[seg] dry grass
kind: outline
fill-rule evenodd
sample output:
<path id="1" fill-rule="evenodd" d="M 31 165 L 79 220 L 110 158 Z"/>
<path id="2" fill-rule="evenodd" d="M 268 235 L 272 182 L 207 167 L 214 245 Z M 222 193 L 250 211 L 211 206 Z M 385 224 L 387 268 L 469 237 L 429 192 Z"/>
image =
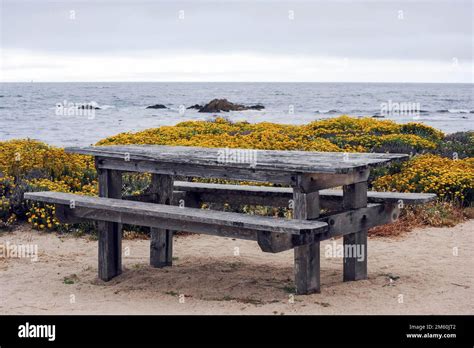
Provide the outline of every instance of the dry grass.
<path id="1" fill-rule="evenodd" d="M 472 207 L 468 207 L 464 209 L 464 214 L 467 219 L 474 219 L 474 207 L 470 206 Z"/>
<path id="2" fill-rule="evenodd" d="M 141 239 L 145 240 L 150 238 L 149 237 L 147 233 L 136 231 L 124 230 L 123 233 L 123 237 L 121 237 L 125 240 L 132 240 Z"/>
<path id="3" fill-rule="evenodd" d="M 391 224 L 376 227 L 369 230 L 369 236 L 374 237 L 395 237 L 400 236 L 412 230 L 417 227 L 452 227 L 461 222 L 469 218 L 472 218 L 473 212 L 473 208 L 463 208 L 452 203 L 448 202 L 433 202 L 420 206 L 414 206 L 403 209 L 399 219 L 395 222 Z"/>

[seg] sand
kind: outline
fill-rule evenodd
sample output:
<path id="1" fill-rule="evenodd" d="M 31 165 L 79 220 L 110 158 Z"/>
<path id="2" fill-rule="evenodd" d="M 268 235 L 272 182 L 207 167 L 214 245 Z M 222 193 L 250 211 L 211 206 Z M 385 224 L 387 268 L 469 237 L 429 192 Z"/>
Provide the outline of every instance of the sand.
<path id="1" fill-rule="evenodd" d="M 123 274 L 107 283 L 97 279 L 97 241 L 84 237 L 62 236 L 34 231 L 25 226 L 0 235 L 0 245 L 31 244 L 38 246 L 38 259 L 35 263 L 29 258 L 0 258 L 0 314 L 265 314 L 269 315 L 294 314 L 474 314 L 474 219 L 451 228 L 432 228 L 418 229 L 397 238 L 370 238 L 369 243 L 369 276 L 367 280 L 352 282 L 342 282 L 342 259 L 325 257 L 325 245 L 334 241 L 322 242 L 321 277 L 322 293 L 303 296 L 293 296 L 293 251 L 276 254 L 262 253 L 255 242 L 200 235 L 175 237 L 173 267 L 155 269 L 148 266 L 149 240 L 123 240 Z"/>

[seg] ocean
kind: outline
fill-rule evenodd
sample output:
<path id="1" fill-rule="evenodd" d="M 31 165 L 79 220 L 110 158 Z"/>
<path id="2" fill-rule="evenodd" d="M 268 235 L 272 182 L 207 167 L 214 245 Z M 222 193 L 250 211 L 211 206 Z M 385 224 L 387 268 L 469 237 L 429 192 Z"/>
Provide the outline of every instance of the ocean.
<path id="1" fill-rule="evenodd" d="M 420 122 L 449 133 L 474 129 L 473 84 L 411 84 L 389 83 L 144 83 L 137 82 L 110 83 L 0 83 L 0 140 L 19 138 L 34 138 L 56 146 L 89 145 L 103 138 L 122 132 L 132 132 L 165 125 L 172 125 L 187 120 L 209 120 L 218 115 L 224 116 L 233 121 L 268 122 L 291 124 L 304 124 L 315 120 L 336 117 L 342 114 L 361 117 L 368 116 L 391 119 L 399 123 Z M 206 103 L 215 98 L 225 98 L 232 102 L 251 105 L 262 104 L 266 109 L 215 114 L 200 113 L 196 110 L 184 110 L 188 106 Z M 91 104 L 101 108 L 90 112 L 81 112 L 75 106 L 72 113 L 58 110 L 58 104 L 66 106 L 71 104 Z M 149 105 L 164 104 L 168 109 L 145 109 Z"/>

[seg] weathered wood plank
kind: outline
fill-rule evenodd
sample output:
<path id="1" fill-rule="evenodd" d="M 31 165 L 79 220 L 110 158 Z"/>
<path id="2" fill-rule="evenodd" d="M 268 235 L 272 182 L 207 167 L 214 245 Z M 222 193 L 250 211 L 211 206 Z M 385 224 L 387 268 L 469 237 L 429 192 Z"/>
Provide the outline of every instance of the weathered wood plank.
<path id="1" fill-rule="evenodd" d="M 291 201 L 293 197 L 293 189 L 288 187 L 251 186 L 247 185 L 216 184 L 193 182 L 175 181 L 174 186 L 174 190 L 197 193 L 203 202 L 230 203 L 237 205 L 253 204 L 258 205 L 264 205 L 278 207 L 289 207 Z M 426 193 L 414 193 L 382 192 L 368 191 L 367 196 L 369 203 L 397 203 L 401 202 L 405 205 L 410 205 L 423 204 L 432 201 L 436 199 L 436 194 Z M 342 208 L 343 190 L 335 190 L 325 189 L 319 191 L 321 209 L 331 209 L 337 207 Z"/>
<path id="2" fill-rule="evenodd" d="M 293 209 L 294 219 L 307 220 L 317 219 L 320 214 L 320 196 L 318 191 L 309 193 L 297 192 L 293 194 Z"/>
<path id="3" fill-rule="evenodd" d="M 367 199 L 369 203 L 403 203 L 403 205 L 415 205 L 424 204 L 436 200 L 437 195 L 432 193 L 411 193 L 391 192 L 387 192 L 367 191 Z M 343 194 L 343 190 L 323 190 L 319 192 L 323 196 L 325 200 L 333 200 L 342 201 Z"/>
<path id="4" fill-rule="evenodd" d="M 274 171 L 284 173 L 332 173 L 345 174 L 399 159 L 407 159 L 409 155 L 401 154 L 370 153 L 313 152 L 309 151 L 285 151 L 265 150 L 212 148 L 177 146 L 139 145 L 118 145 L 116 146 L 108 146 L 68 147 L 65 151 L 112 159 L 114 158 L 126 162 L 143 161 L 153 163 L 173 163 L 177 165 L 186 165 L 210 167 L 238 168 L 245 169 L 251 167 L 257 171 Z M 228 154 L 235 155 L 251 153 L 253 161 L 248 163 L 238 160 L 231 156 L 222 161 L 222 154 Z"/>
<path id="5" fill-rule="evenodd" d="M 364 229 L 368 229 L 377 226 L 394 222 L 398 219 L 400 211 L 398 204 L 387 203 L 387 204 L 374 203 L 370 204 L 366 207 L 333 214 L 317 219 L 319 221 L 328 223 L 328 227 L 327 231 L 318 234 L 312 233 L 313 234 L 292 235 L 291 243 L 283 243 L 281 239 L 277 239 L 274 243 L 274 247 L 269 244 L 270 236 L 266 242 L 269 245 L 266 250 L 262 247 L 263 251 L 275 253 L 291 249 L 295 247 L 346 235 L 354 233 Z"/>
<path id="6" fill-rule="evenodd" d="M 215 236 L 257 241 L 257 236 L 258 230 L 245 228 L 236 226 L 218 225 L 212 223 L 195 221 L 187 221 L 183 219 L 157 217 L 152 215 L 145 215 L 137 214 L 136 212 L 132 213 L 117 211 L 105 210 L 94 208 L 79 207 L 73 210 L 68 209 L 68 218 L 76 219 L 116 221 L 120 221 L 123 223 L 140 226 L 161 228 L 169 230 L 190 232 L 194 233 L 211 235 Z"/>
<path id="7" fill-rule="evenodd" d="M 343 236 L 344 251 L 351 250 L 350 256 L 347 252 L 344 254 L 343 277 L 344 281 L 352 281 L 364 279 L 367 279 L 367 228 L 361 228 L 358 232 L 347 234 Z M 367 182 L 363 182 L 350 185 L 343 186 L 343 209 L 359 209 L 367 206 Z M 355 250 L 359 250 L 360 247 L 363 251 L 363 258 L 359 255 L 355 255 Z"/>
<path id="8" fill-rule="evenodd" d="M 71 213 L 71 209 L 67 209 L 65 205 L 57 204 L 55 204 L 55 216 L 61 223 L 68 224 L 72 224 L 79 223 L 83 220 L 81 218 L 77 218 L 72 214 Z"/>
<path id="9" fill-rule="evenodd" d="M 150 265 L 153 267 L 159 268 L 172 265 L 173 232 L 172 230 L 152 227 L 150 230 Z M 172 200 L 173 190 L 173 177 L 168 175 L 159 175 L 153 174 L 151 181 L 150 190 L 152 202 L 160 204 L 170 205 Z"/>
<path id="10" fill-rule="evenodd" d="M 279 233 L 246 229 L 241 227 L 215 226 L 194 221 L 188 223 L 179 218 L 170 219 L 164 222 L 162 218 L 149 216 L 144 219 L 141 215 L 135 216 L 131 213 L 115 212 L 107 210 L 107 207 L 99 209 L 95 206 L 91 208 L 80 207 L 83 203 L 79 202 L 79 206 L 74 209 L 68 209 L 66 205 L 56 204 L 58 212 L 64 211 L 59 216 L 64 223 L 73 223 L 78 222 L 82 219 L 117 221 L 124 223 L 151 227 L 155 226 L 166 227 L 167 229 L 178 230 L 251 240 L 257 240 L 262 250 L 266 252 L 276 253 L 299 246 L 347 234 L 356 232 L 363 228 L 367 228 L 392 222 L 398 218 L 399 212 L 399 207 L 397 203 L 377 204 L 370 204 L 366 207 L 334 214 L 317 219 L 327 224 L 327 230 L 297 235 L 293 234 L 290 238 L 286 233 Z M 59 199 L 51 197 L 52 192 L 48 192 L 48 196 L 40 194 L 42 201 L 68 203 L 63 198 Z M 38 199 L 38 193 L 27 193 L 25 199 Z"/>
<path id="11" fill-rule="evenodd" d="M 268 198 L 258 195 L 248 194 L 250 195 L 228 194 L 222 195 L 218 193 L 197 193 L 198 197 L 202 202 L 217 203 L 222 205 L 226 203 L 234 207 L 245 205 L 254 205 L 276 207 L 281 207 L 290 208 L 292 196 L 269 196 Z"/>
<path id="12" fill-rule="evenodd" d="M 295 235 L 284 233 L 276 233 L 265 231 L 257 231 L 257 241 L 259 246 L 263 252 L 276 253 L 291 249 L 294 247 L 293 238 Z"/>
<path id="13" fill-rule="evenodd" d="M 229 168 L 225 166 L 219 166 L 211 167 L 202 165 L 173 163 L 157 163 L 150 161 L 140 160 L 134 160 L 124 161 L 119 159 L 98 157 L 99 168 L 119 170 L 130 172 L 143 172 L 166 175 L 195 177 L 206 178 L 218 178 L 232 180 L 263 182 L 270 182 L 278 184 L 289 185 L 293 184 L 296 176 L 289 173 L 281 172 L 273 170 L 261 171 L 257 171 L 252 168 Z"/>
<path id="14" fill-rule="evenodd" d="M 188 191 L 174 191 L 171 200 L 171 205 L 175 205 L 185 207 L 200 208 L 203 201 L 202 201 L 199 193 Z M 149 203 L 153 201 L 152 194 L 148 193 L 136 195 L 128 195 L 123 197 L 122 199 L 127 200 L 142 202 L 147 202 Z"/>
<path id="15" fill-rule="evenodd" d="M 105 281 L 108 281 L 122 272 L 122 264 L 121 260 L 122 246 L 122 225 L 116 222 L 98 221 L 98 268 L 99 278 Z M 104 170 L 99 169 L 98 174 L 99 196 L 104 197 L 120 199 L 122 186 L 122 173 L 118 171 Z M 76 202 L 77 198 L 71 198 L 71 201 Z M 74 202 L 74 207 L 77 205 Z"/>
<path id="16" fill-rule="evenodd" d="M 327 239 L 353 233 L 374 227 L 394 222 L 399 218 L 400 210 L 397 204 L 386 204 L 374 203 L 362 208 L 345 211 L 340 213 L 332 214 L 323 218 L 318 219 L 318 221 L 328 222 L 328 230 L 316 238 Z"/>
<path id="17" fill-rule="evenodd" d="M 367 181 L 370 171 L 368 167 L 363 167 L 344 174 L 332 174 L 324 173 L 308 174 L 298 175 L 296 184 L 292 185 L 293 187 L 297 187 L 301 189 L 305 192 L 309 192 L 346 185 Z"/>
<path id="18" fill-rule="evenodd" d="M 187 231 L 190 225 L 199 223 L 211 225 L 221 228 L 230 227 L 258 231 L 268 231 L 278 233 L 298 234 L 313 233 L 323 233 L 327 228 L 327 223 L 316 221 L 301 221 L 288 219 L 209 210 L 185 207 L 129 201 L 78 195 L 67 193 L 45 191 L 47 192 L 33 192 L 25 193 L 25 198 L 52 204 L 69 205 L 70 200 L 74 200 L 76 208 L 87 208 L 89 212 L 96 211 L 95 215 L 82 216 L 85 218 L 119 222 L 124 223 L 178 230 L 175 226 L 169 227 L 168 221 L 180 221 L 184 226 L 183 231 Z M 137 219 L 133 223 L 128 215 L 136 215 Z"/>
<path id="19" fill-rule="evenodd" d="M 294 262 L 295 284 L 297 294 L 306 294 L 316 292 L 320 292 L 320 242 L 316 241 L 311 243 L 294 247 Z M 319 214 L 319 210 L 318 192 L 314 192 L 310 194 L 305 193 L 295 188 L 293 194 L 294 208 L 293 215 L 294 219 L 303 220 L 316 218 Z"/>
<path id="20" fill-rule="evenodd" d="M 256 240 L 263 251 L 273 253 L 289 250 L 295 247 L 320 241 L 356 232 L 363 228 L 368 228 L 393 222 L 398 218 L 400 209 L 397 204 L 369 204 L 367 207 L 334 214 L 317 219 L 328 224 L 328 231 L 317 233 L 310 233 L 298 235 L 291 235 L 291 239 L 284 237 L 288 234 L 250 230 L 237 227 L 233 228 L 216 227 L 214 228 L 201 224 L 199 225 L 194 222 L 187 224 L 181 220 L 177 221 L 170 221 L 166 223 L 166 227 L 175 230 L 182 230 L 192 232 L 201 233 L 219 236 L 251 240 Z M 122 213 L 108 213 L 98 210 L 79 207 L 75 209 L 67 209 L 64 205 L 56 205 L 66 211 L 65 218 L 60 220 L 66 223 L 72 223 L 79 222 L 83 219 L 90 219 L 94 220 L 109 219 L 112 221 L 122 221 L 123 223 L 147 226 L 158 226 L 163 224 L 162 219 L 155 219 L 147 218 L 145 221 L 141 216 L 135 217 Z"/>

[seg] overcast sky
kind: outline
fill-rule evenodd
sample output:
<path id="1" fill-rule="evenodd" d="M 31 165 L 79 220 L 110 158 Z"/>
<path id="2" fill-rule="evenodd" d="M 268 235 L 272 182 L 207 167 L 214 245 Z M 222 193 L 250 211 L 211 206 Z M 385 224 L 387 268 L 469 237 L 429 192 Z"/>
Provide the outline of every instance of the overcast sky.
<path id="1" fill-rule="evenodd" d="M 0 0 L 1 8 L 1 72 L 0 81 L 316 81 L 473 82 L 473 0 L 377 1 L 193 1 L 154 1 L 148 0 L 94 1 Z"/>

